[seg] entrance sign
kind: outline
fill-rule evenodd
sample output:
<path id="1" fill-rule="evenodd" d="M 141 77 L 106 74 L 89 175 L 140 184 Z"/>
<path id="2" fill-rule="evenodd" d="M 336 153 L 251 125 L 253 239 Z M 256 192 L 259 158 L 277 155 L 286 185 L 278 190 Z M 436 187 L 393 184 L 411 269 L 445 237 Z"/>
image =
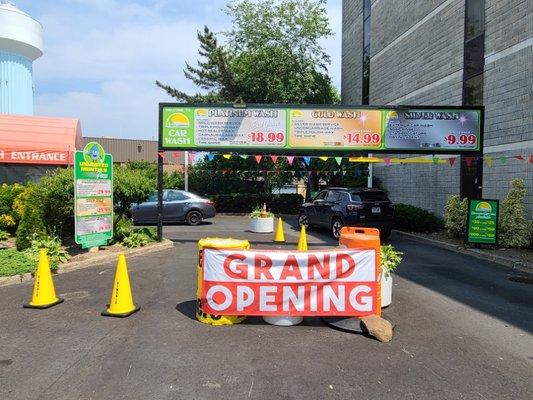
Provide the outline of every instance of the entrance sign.
<path id="1" fill-rule="evenodd" d="M 483 199 L 481 200 L 469 200 L 467 231 L 467 242 L 471 243 L 488 244 L 497 244 L 498 226 L 499 203 L 498 200 L 491 200 Z"/>
<path id="2" fill-rule="evenodd" d="M 267 315 L 316 316 L 320 315 L 341 316 L 363 316 L 380 313 L 380 285 L 378 281 L 380 275 L 375 249 L 365 250 L 338 250 L 301 252 L 285 251 L 205 249 L 203 253 L 203 276 L 201 300 L 204 309 L 209 313 L 219 315 Z"/>
<path id="3" fill-rule="evenodd" d="M 482 144 L 481 139 L 483 116 L 482 108 L 464 107 L 371 107 L 283 105 L 270 106 L 258 105 L 235 106 L 206 104 L 200 105 L 160 103 L 160 150 L 232 151 L 249 152 L 303 153 L 315 151 L 336 153 L 362 151 L 416 153 L 480 153 Z"/>
<path id="4" fill-rule="evenodd" d="M 102 146 L 96 142 L 89 142 L 82 151 L 76 151 L 75 158 L 74 180 L 75 200 L 75 241 L 84 248 L 106 245 L 108 240 L 113 237 L 113 163 L 111 154 L 106 154 Z"/>

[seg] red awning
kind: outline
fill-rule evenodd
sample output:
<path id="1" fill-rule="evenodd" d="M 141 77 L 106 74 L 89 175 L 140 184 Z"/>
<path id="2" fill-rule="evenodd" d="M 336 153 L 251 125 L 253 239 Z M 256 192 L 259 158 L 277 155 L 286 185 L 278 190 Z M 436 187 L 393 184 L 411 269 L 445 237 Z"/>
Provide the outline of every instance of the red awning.
<path id="1" fill-rule="evenodd" d="M 83 143 L 80 124 L 78 119 L 0 114 L 0 163 L 46 164 L 51 165 L 64 165 L 71 164 L 75 150 L 83 148 Z"/>

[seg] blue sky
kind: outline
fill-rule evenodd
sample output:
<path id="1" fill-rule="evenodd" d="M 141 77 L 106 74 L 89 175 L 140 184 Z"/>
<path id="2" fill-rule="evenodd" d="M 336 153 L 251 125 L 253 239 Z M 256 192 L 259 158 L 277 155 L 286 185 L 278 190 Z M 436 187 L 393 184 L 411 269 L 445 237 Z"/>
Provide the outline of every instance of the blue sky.
<path id="1" fill-rule="evenodd" d="M 230 21 L 222 10 L 226 4 L 225 0 L 72 0 L 14 0 L 14 4 L 41 22 L 44 28 L 44 55 L 34 63 L 35 103 L 35 114 L 42 115 L 78 117 L 81 121 L 84 136 L 102 136 L 148 139 L 157 137 L 157 102 L 173 100 L 153 83 L 160 80 L 182 90 L 191 92 L 196 89 L 183 75 L 182 71 L 185 61 L 196 63 L 198 46 L 196 32 L 206 24 L 217 33 L 230 28 Z M 322 43 L 332 58 L 330 73 L 336 86 L 340 89 L 341 21 L 342 0 L 328 0 L 329 18 L 335 35 Z"/>

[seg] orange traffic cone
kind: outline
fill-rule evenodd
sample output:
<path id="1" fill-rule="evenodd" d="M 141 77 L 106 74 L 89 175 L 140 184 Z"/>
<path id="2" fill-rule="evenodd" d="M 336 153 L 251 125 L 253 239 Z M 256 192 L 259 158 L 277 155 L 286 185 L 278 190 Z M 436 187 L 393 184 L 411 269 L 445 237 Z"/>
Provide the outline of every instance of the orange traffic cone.
<path id="1" fill-rule="evenodd" d="M 28 308 L 45 309 L 51 307 L 64 301 L 63 299 L 57 297 L 54 286 L 51 273 L 46 249 L 41 249 L 39 252 L 39 259 L 35 277 L 32 299 L 29 303 L 23 305 L 24 308 Z"/>
<path id="2" fill-rule="evenodd" d="M 304 225 L 302 225 L 301 228 L 300 236 L 299 237 L 297 250 L 300 251 L 307 251 L 308 249 L 306 234 L 306 229 Z"/>
<path id="3" fill-rule="evenodd" d="M 281 217 L 279 217 L 275 236 L 274 241 L 275 242 L 281 243 L 285 243 L 285 240 L 283 228 L 283 222 Z"/>
<path id="4" fill-rule="evenodd" d="M 106 311 L 102 312 L 100 315 L 114 317 L 126 317 L 138 311 L 141 308 L 135 306 L 131 290 L 126 261 L 124 253 L 119 253 L 118 260 L 110 302 Z"/>

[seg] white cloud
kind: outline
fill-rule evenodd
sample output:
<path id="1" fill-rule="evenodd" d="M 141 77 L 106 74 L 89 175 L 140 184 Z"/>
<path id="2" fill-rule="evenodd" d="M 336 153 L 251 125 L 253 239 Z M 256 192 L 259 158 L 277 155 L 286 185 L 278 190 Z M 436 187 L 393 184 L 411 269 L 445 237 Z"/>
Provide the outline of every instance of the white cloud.
<path id="1" fill-rule="evenodd" d="M 64 2 L 51 2 L 40 15 L 35 15 L 44 26 L 45 40 L 45 55 L 34 64 L 36 92 L 35 105 L 36 114 L 80 117 L 85 136 L 110 136 L 148 139 L 157 135 L 157 104 L 162 101 L 171 101 L 164 91 L 154 85 L 155 80 L 160 80 L 180 89 L 191 92 L 196 90 L 192 83 L 185 79 L 182 72 L 185 61 L 196 63 L 198 46 L 196 32 L 206 24 L 215 31 L 221 31 L 229 27 L 227 18 L 221 10 L 225 1 L 215 2 L 221 5 L 213 7 L 213 2 L 203 0 L 178 2 L 179 6 L 196 12 L 190 13 L 168 12 L 168 6 L 178 7 L 174 1 L 162 0 L 138 3 L 114 0 L 70 0 L 67 7 Z M 339 34 L 324 41 L 324 45 L 332 58 L 331 72 L 336 86 L 340 88 L 340 40 L 341 0 L 329 0 L 328 8 L 333 30 Z"/>

